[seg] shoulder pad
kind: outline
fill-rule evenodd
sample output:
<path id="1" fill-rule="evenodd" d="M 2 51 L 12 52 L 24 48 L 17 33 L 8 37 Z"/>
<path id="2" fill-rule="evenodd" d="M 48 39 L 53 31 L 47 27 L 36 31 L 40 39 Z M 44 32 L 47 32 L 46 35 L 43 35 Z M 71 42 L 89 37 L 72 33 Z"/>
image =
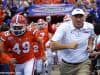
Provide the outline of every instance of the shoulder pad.
<path id="1" fill-rule="evenodd" d="M 7 31 L 3 32 L 4 36 L 9 36 L 11 34 L 10 31 Z"/>

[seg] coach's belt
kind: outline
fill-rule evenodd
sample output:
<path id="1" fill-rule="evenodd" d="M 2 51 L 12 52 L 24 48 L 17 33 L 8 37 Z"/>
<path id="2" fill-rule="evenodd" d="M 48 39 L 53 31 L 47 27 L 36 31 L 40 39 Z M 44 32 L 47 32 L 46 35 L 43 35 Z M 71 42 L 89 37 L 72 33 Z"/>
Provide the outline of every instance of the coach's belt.
<path id="1" fill-rule="evenodd" d="M 67 63 L 65 64 L 77 65 L 82 64 L 80 63 L 71 63 L 67 62 L 63 59 L 62 58 L 62 62 Z"/>

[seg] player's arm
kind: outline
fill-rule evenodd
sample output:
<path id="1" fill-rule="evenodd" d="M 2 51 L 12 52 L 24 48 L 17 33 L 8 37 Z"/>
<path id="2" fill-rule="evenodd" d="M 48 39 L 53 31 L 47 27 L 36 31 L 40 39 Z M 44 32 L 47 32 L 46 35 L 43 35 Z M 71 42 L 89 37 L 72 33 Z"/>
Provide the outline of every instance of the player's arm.
<path id="1" fill-rule="evenodd" d="M 0 54 L 0 62 L 4 64 L 12 64 L 16 62 L 16 59 L 14 58 L 12 58 L 8 55 L 10 54 L 8 54 L 4 52 L 5 53 Z"/>
<path id="2" fill-rule="evenodd" d="M 8 63 L 10 60 L 10 58 L 6 52 L 5 53 L 4 47 L 4 43 L 1 39 L 0 42 L 0 62 L 4 63 Z"/>
<path id="3" fill-rule="evenodd" d="M 4 52 L 4 48 L 2 47 L 4 47 L 4 43 L 1 39 L 0 41 L 0 54 Z"/>
<path id="4" fill-rule="evenodd" d="M 0 42 L 0 62 L 6 64 L 11 64 L 16 62 L 16 59 L 9 56 L 9 55 L 8 51 L 7 53 L 4 47 L 4 43 L 1 39 Z"/>

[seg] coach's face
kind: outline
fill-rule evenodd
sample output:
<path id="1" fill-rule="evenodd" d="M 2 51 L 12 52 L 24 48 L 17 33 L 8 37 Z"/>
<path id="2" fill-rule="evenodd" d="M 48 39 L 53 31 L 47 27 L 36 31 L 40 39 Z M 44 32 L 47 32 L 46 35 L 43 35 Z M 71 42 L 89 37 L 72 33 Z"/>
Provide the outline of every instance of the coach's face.
<path id="1" fill-rule="evenodd" d="M 83 27 L 85 19 L 85 16 L 81 14 L 76 14 L 78 15 L 72 15 L 72 19 L 73 23 L 74 26 L 79 29 Z"/>

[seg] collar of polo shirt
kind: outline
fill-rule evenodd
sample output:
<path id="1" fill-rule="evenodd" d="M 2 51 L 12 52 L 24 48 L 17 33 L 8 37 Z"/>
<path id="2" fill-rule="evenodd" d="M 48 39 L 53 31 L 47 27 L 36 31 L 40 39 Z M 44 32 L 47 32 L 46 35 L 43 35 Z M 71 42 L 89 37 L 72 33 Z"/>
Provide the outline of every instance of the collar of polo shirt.
<path id="1" fill-rule="evenodd" d="M 76 26 L 75 28 L 73 24 L 69 24 L 71 25 L 70 29 L 71 27 L 72 31 L 77 30 Z M 83 30 L 87 28 L 87 25 L 84 24 L 82 28 L 78 29 L 79 30 Z M 72 23 L 72 22 L 71 21 L 71 23 Z M 84 21 L 84 23 L 85 23 L 85 22 Z"/>

